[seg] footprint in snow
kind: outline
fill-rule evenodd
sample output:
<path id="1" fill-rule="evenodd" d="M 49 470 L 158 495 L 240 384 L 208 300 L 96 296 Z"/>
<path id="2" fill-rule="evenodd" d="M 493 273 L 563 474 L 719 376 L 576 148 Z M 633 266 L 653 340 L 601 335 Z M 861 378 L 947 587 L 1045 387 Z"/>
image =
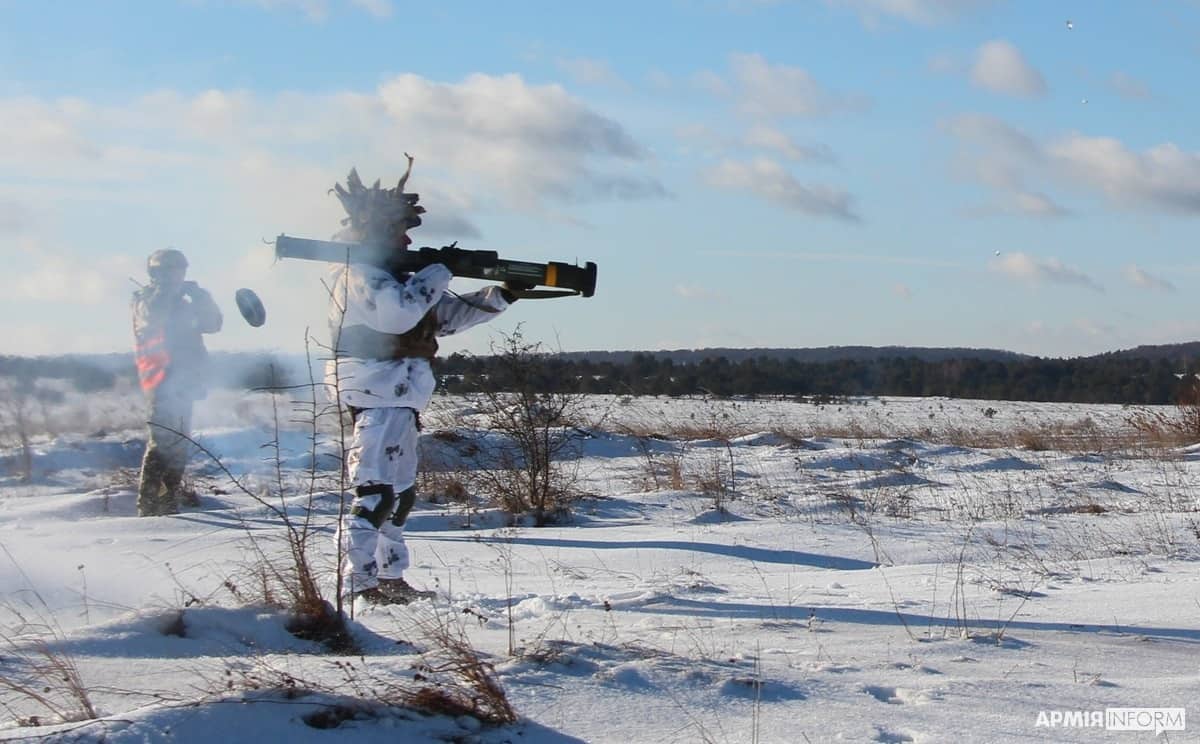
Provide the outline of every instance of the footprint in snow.
<path id="1" fill-rule="evenodd" d="M 902 704 L 905 702 L 898 694 L 897 688 L 884 686 L 872 686 L 865 686 L 862 690 L 879 701 L 890 704 Z"/>
<path id="2" fill-rule="evenodd" d="M 886 744 L 898 744 L 917 741 L 912 735 L 902 732 L 897 732 L 876 726 L 877 734 L 874 741 Z"/>

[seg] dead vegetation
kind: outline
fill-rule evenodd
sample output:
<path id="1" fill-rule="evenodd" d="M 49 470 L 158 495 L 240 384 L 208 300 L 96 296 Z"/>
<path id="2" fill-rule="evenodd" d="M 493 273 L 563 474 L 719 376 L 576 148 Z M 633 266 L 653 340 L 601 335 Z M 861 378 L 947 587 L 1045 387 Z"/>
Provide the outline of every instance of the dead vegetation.
<path id="1" fill-rule="evenodd" d="M 422 714 L 456 717 L 467 716 L 486 726 L 498 726 L 516 722 L 519 718 L 496 675 L 494 667 L 473 648 L 462 629 L 451 617 L 430 613 L 412 618 L 419 643 L 428 645 L 427 650 L 415 654 L 405 670 L 398 669 L 399 657 L 341 657 L 331 661 L 332 675 L 307 675 L 279 668 L 264 658 L 227 667 L 218 679 L 208 680 L 214 693 L 227 694 L 233 691 L 272 692 L 293 698 L 314 693 L 348 698 L 314 715 L 305 722 L 316 728 L 336 728 L 346 722 L 412 710 Z"/>
<path id="2" fill-rule="evenodd" d="M 584 396 L 578 393 L 556 392 L 547 380 L 540 343 L 526 342 L 519 329 L 505 336 L 491 349 L 499 364 L 495 374 L 501 384 L 489 384 L 468 397 L 487 422 L 487 428 L 460 451 L 473 467 L 463 472 L 474 488 L 513 516 L 530 514 L 536 527 L 563 520 L 580 494 L 576 487 L 576 473 L 573 467 L 580 441 L 588 436 L 584 424 Z"/>
<path id="3" fill-rule="evenodd" d="M 95 719 L 98 715 L 89 690 L 72 655 L 63 649 L 64 635 L 43 597 L 31 585 L 24 593 L 21 605 L 7 603 L 3 608 L 10 619 L 0 629 L 0 706 L 21 726 L 37 726 Z M 7 549 L 2 549 L 13 570 L 22 576 L 28 586 L 28 578 Z"/>

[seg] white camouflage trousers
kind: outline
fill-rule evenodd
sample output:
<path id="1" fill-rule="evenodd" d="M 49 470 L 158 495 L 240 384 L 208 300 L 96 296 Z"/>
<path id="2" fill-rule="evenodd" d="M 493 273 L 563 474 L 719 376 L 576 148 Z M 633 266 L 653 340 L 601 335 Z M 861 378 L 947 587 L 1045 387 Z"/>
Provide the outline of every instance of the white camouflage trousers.
<path id="1" fill-rule="evenodd" d="M 357 494 L 338 528 L 338 543 L 345 552 L 342 567 L 343 593 L 353 594 L 378 585 L 379 579 L 398 579 L 409 565 L 409 556 L 403 535 L 403 525 L 394 524 L 391 517 L 400 494 L 415 484 L 418 462 L 418 436 L 416 416 L 412 408 L 364 408 L 355 419 L 353 435 L 347 455 L 348 475 L 352 486 L 390 485 L 396 496 L 383 515 L 378 514 L 385 495 L 379 493 Z M 382 519 L 378 527 L 364 514 L 374 514 Z"/>

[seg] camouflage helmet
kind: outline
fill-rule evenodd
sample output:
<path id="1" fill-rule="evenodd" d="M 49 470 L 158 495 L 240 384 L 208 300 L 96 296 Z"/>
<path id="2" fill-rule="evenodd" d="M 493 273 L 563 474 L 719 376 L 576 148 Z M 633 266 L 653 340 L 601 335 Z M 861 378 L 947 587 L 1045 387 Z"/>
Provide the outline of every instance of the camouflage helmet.
<path id="1" fill-rule="evenodd" d="M 169 248 L 154 251 L 147 259 L 147 271 L 152 276 L 167 270 L 176 269 L 186 270 L 188 263 L 186 258 L 182 252 L 175 249 Z"/>

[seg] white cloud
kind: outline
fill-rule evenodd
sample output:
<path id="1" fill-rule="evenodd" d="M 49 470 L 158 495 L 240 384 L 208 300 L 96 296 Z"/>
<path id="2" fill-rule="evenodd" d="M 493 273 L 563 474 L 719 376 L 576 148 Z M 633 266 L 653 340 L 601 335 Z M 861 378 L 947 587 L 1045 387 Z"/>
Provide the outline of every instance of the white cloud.
<path id="1" fill-rule="evenodd" d="M 835 93 L 826 89 L 804 69 L 786 65 L 773 65 L 759 54 L 735 54 L 730 57 L 731 81 L 726 80 L 707 72 L 698 78 L 706 89 L 718 94 L 734 96 L 739 111 L 755 118 L 774 119 L 797 117 L 819 117 L 838 112 L 862 110 L 869 105 L 865 97 Z"/>
<path id="2" fill-rule="evenodd" d="M 1200 154 L 1183 150 L 1173 143 L 1156 145 L 1140 153 L 1134 152 L 1114 138 L 1085 136 L 1072 134 L 1048 146 L 1047 154 L 1055 168 L 1076 181 L 1101 191 L 1117 203 L 1146 205 L 1172 212 L 1191 214 L 1200 213 Z"/>
<path id="3" fill-rule="evenodd" d="M 459 83 L 437 83 L 411 74 L 396 76 L 371 93 L 352 91 L 321 95 L 285 94 L 261 97 L 244 91 L 211 90 L 188 96 L 170 91 L 157 92 L 116 107 L 76 101 L 46 101 L 26 98 L 0 99 L 0 140 L 10 145 L 0 150 L 0 165 L 17 165 L 48 179 L 139 182 L 171 170 L 174 182 L 183 182 L 197 170 L 218 171 L 247 157 L 283 156 L 301 167 L 318 164 L 341 175 L 351 164 L 344 159 L 351 143 L 355 158 L 384 170 L 403 171 L 402 151 L 414 152 L 426 176 L 437 173 L 484 196 L 478 201 L 533 211 L 545 200 L 631 199 L 664 196 L 665 190 L 645 168 L 650 155 L 619 123 L 595 111 L 557 86 L 531 86 L 518 76 L 474 75 Z"/>
<path id="4" fill-rule="evenodd" d="M 1070 211 L 1060 205 L 1047 195 L 1040 193 L 1018 190 L 1011 193 L 1011 199 L 1006 202 L 1005 211 L 1014 214 L 1045 218 L 1057 218 L 1069 215 Z"/>
<path id="5" fill-rule="evenodd" d="M 966 73 L 968 66 L 965 62 L 956 55 L 942 52 L 944 53 L 935 53 L 928 58 L 926 64 L 926 69 L 933 73 L 941 75 L 961 75 Z"/>
<path id="6" fill-rule="evenodd" d="M 1173 292 L 1177 291 L 1176 286 L 1167 280 L 1151 275 L 1136 265 L 1131 264 L 1125 267 L 1122 273 L 1127 280 L 1134 285 L 1141 288 L 1150 290 L 1168 292 Z"/>
<path id="7" fill-rule="evenodd" d="M 1130 100 L 1146 100 L 1152 98 L 1152 94 L 1148 86 L 1141 81 L 1121 71 L 1113 72 L 1107 83 L 1110 88 L 1123 98 Z"/>
<path id="8" fill-rule="evenodd" d="M 327 0 L 242 0 L 246 2 L 270 10 L 277 10 L 293 12 L 300 12 L 311 21 L 318 22 L 325 20 L 329 13 L 329 4 Z"/>
<path id="9" fill-rule="evenodd" d="M 957 138 L 977 145 L 983 148 L 1000 152 L 1009 159 L 1036 160 L 1041 157 L 1041 148 L 1031 137 L 993 116 L 978 114 L 964 114 L 942 123 L 943 128 Z"/>
<path id="10" fill-rule="evenodd" d="M 705 173 L 706 181 L 715 187 L 745 191 L 785 208 L 815 216 L 831 217 L 856 222 L 860 219 L 852 209 L 852 199 L 846 192 L 822 185 L 803 185 L 791 173 L 774 161 L 767 158 L 758 158 L 749 162 L 725 160 Z"/>
<path id="11" fill-rule="evenodd" d="M 962 147 L 959 165 L 973 178 L 1001 192 L 1005 208 L 1042 216 L 1052 216 L 1065 212 L 1040 190 L 1027 185 L 1034 180 L 1057 183 L 1100 194 L 1119 206 L 1190 215 L 1200 214 L 1200 152 L 1184 150 L 1174 143 L 1162 143 L 1137 153 L 1113 137 L 1092 137 L 1073 132 L 1044 144 L 993 117 L 978 115 L 965 115 L 944 123 L 943 128 L 956 138 Z"/>
<path id="12" fill-rule="evenodd" d="M 472 75 L 460 84 L 436 83 L 408 73 L 392 79 L 381 88 L 378 97 L 390 130 L 412 133 L 412 145 L 458 172 L 485 179 L 490 187 L 526 205 L 547 197 L 570 201 L 595 198 L 631 199 L 664 196 L 665 190 L 654 180 L 642 174 L 616 175 L 600 172 L 591 163 L 601 160 L 630 163 L 648 160 L 648 153 L 616 122 L 592 111 L 557 85 L 529 86 L 517 75 L 500 76 Z"/>
<path id="13" fill-rule="evenodd" d="M 1047 194 L 1026 186 L 1031 172 L 1041 167 L 1045 157 L 1042 147 L 1030 137 L 994 117 L 969 113 L 943 123 L 942 127 L 960 141 L 969 152 L 961 156 L 960 168 L 972 178 L 999 191 L 996 202 L 970 211 L 980 215 L 1009 214 L 1047 218 L 1063 217 L 1071 213 Z"/>
<path id="14" fill-rule="evenodd" d="M 391 0 L 349 0 L 350 4 L 360 8 L 376 18 L 384 18 L 391 17 L 394 13 L 394 8 Z"/>
<path id="15" fill-rule="evenodd" d="M 644 77 L 646 84 L 651 88 L 657 90 L 670 90 L 675 86 L 675 82 L 671 75 L 660 69 L 655 68 L 646 73 Z"/>
<path id="16" fill-rule="evenodd" d="M 561 58 L 556 61 L 557 66 L 577 82 L 584 85 L 601 86 L 624 89 L 630 86 L 616 73 L 606 61 L 586 58 Z"/>
<path id="17" fill-rule="evenodd" d="M 826 0 L 827 3 L 836 7 L 844 7 L 856 11 L 867 25 L 872 26 L 878 25 L 882 17 L 890 17 L 924 25 L 931 25 L 947 21 L 968 13 L 985 9 L 990 6 L 996 4 L 997 0 Z"/>
<path id="18" fill-rule="evenodd" d="M 798 144 L 786 133 L 776 128 L 765 125 L 755 125 L 750 128 L 745 136 L 745 143 L 750 146 L 771 151 L 790 160 L 831 163 L 837 160 L 828 146 L 822 145 L 807 146 Z"/>
<path id="19" fill-rule="evenodd" d="M 242 0 L 243 3 L 255 5 L 266 9 L 287 12 L 300 12 L 309 20 L 315 22 L 323 22 L 331 15 L 331 6 L 336 4 L 330 0 Z M 346 0 L 346 5 L 366 12 L 378 18 L 390 17 L 394 11 L 392 0 Z"/>
<path id="20" fill-rule="evenodd" d="M 0 139 L 5 145 L 0 151 L 0 163 L 25 162 L 36 154 L 64 160 L 94 160 L 101 156 L 101 149 L 83 133 L 80 123 L 87 120 L 89 112 L 75 103 L 59 100 L 51 101 L 29 98 L 0 99 Z"/>
<path id="21" fill-rule="evenodd" d="M 1041 260 L 1022 252 L 1012 252 L 990 262 L 991 270 L 1009 277 L 1031 283 L 1050 283 L 1080 286 L 1097 291 L 1103 291 L 1102 287 L 1085 273 L 1054 258 Z"/>
<path id="22" fill-rule="evenodd" d="M 1000 93 L 1026 97 L 1039 96 L 1045 93 L 1046 85 L 1042 75 L 1027 62 L 1019 50 L 1010 42 L 1003 40 L 995 40 L 984 43 L 977 51 L 975 62 L 970 71 L 970 79 L 976 86 Z"/>
<path id="23" fill-rule="evenodd" d="M 717 74 L 711 71 L 705 70 L 697 73 L 692 76 L 691 81 L 692 86 L 700 90 L 719 96 L 726 96 L 732 94 L 732 88 L 726 80 Z"/>
<path id="24" fill-rule="evenodd" d="M 18 202 L 0 198 L 0 236 L 20 234 L 31 224 L 31 218 L 28 210 L 25 206 Z"/>
<path id="25" fill-rule="evenodd" d="M 94 259 L 55 250 L 31 238 L 16 240 L 14 255 L 7 256 L 5 262 L 9 268 L 0 278 L 0 296 L 9 301 L 53 302 L 60 304 L 92 306 L 111 303 L 113 297 L 123 294 L 117 289 L 124 288 L 132 266 L 128 258 L 118 256 Z"/>

